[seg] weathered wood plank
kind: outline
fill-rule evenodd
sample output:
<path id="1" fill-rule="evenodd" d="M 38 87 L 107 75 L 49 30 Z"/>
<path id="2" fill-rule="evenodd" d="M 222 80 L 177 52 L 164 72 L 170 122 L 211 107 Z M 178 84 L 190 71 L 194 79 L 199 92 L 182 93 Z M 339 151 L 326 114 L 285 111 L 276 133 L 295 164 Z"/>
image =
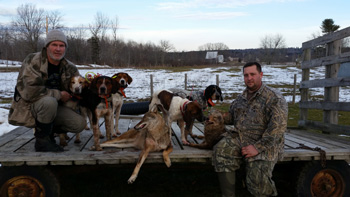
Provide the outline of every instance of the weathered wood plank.
<path id="1" fill-rule="evenodd" d="M 318 130 L 325 131 L 336 134 L 341 134 L 350 135 L 350 126 L 343 125 L 339 125 L 327 123 L 317 122 L 319 121 L 303 120 L 299 120 L 298 123 L 300 126 Z"/>
<path id="2" fill-rule="evenodd" d="M 293 138 L 295 143 L 296 142 L 306 145 L 304 142 L 306 141 L 311 144 L 316 144 L 316 147 L 322 148 L 322 149 L 326 150 L 331 149 L 335 149 L 340 148 L 337 144 L 331 143 L 329 143 L 329 140 L 324 140 L 312 138 L 306 138 L 302 136 L 300 136 L 293 134 L 289 134 L 289 140 Z M 315 148 L 315 146 L 313 147 L 310 148 Z"/>
<path id="3" fill-rule="evenodd" d="M 345 86 L 350 86 L 350 79 L 348 78 L 328 78 L 326 79 L 321 79 L 304 81 L 300 82 L 300 88 L 303 89 L 309 88 L 324 87 L 328 87 Z"/>
<path id="4" fill-rule="evenodd" d="M 301 69 L 306 69 L 318 67 L 326 66 L 326 65 L 342 63 L 349 62 L 350 60 L 350 52 L 345 52 L 347 53 L 343 53 L 336 55 L 332 55 L 315 59 L 306 61 L 303 61 L 301 65 Z"/>
<path id="5" fill-rule="evenodd" d="M 23 134 L 18 136 L 14 135 L 10 136 L 12 137 L 16 137 L 11 140 L 10 138 L 6 137 L 6 138 L 10 140 L 9 142 L 4 144 L 1 148 L 2 151 L 7 152 L 14 152 L 20 149 L 32 140 L 33 140 L 34 136 L 32 130 L 27 130 L 26 132 L 22 133 Z"/>
<path id="6" fill-rule="evenodd" d="M 33 136 L 33 130 L 32 128 L 22 127 L 18 127 L 16 128 L 10 132 L 5 134 L 0 137 L 0 147 L 7 143 L 8 143 L 13 140 L 16 140 L 16 138 L 22 135 L 27 132 L 31 132 Z"/>
<path id="7" fill-rule="evenodd" d="M 310 132 L 306 130 L 290 130 L 290 133 L 303 137 L 307 139 L 313 139 L 316 141 L 324 142 L 328 143 L 335 144 L 339 147 L 338 148 L 342 149 L 342 148 L 350 150 L 350 139 L 345 139 L 347 138 L 336 136 L 338 135 L 330 134 L 325 134 L 313 132 Z"/>
<path id="8" fill-rule="evenodd" d="M 122 149 L 110 148 L 106 148 L 102 151 L 90 151 L 88 149 L 93 141 L 89 139 L 92 135 L 92 131 L 83 131 L 81 134 L 82 144 L 74 144 L 74 138 L 69 141 L 65 152 L 61 153 L 42 153 L 34 151 L 34 140 L 30 140 L 27 144 L 23 144 L 27 140 L 34 137 L 31 131 L 20 134 L 15 134 L 18 130 L 13 134 L 8 134 L 18 139 L 13 141 L 19 143 L 14 145 L 23 147 L 14 152 L 9 152 L 0 146 L 0 161 L 1 165 L 6 166 L 33 165 L 86 165 L 109 164 L 136 164 L 141 150 L 130 148 Z M 327 159 L 332 160 L 340 159 L 350 160 L 350 145 L 347 140 L 342 140 L 328 135 L 311 133 L 298 130 L 290 130 L 286 133 L 285 152 L 283 161 L 295 161 L 320 160 L 320 154 L 316 151 L 300 149 L 293 149 L 301 143 L 309 146 L 313 148 L 317 146 L 326 150 Z M 212 154 L 212 150 L 204 150 L 182 145 L 180 130 L 174 122 L 171 127 L 174 131 L 172 138 L 174 149 L 170 156 L 172 163 L 200 163 L 211 164 Z M 154 152 L 149 154 L 146 163 L 164 163 L 161 152 Z M 141 118 L 128 118 L 122 120 L 120 126 L 127 128 L 133 127 Z M 204 128 L 203 124 L 195 122 L 194 132 L 198 134 L 202 133 Z M 104 125 L 102 125 L 101 132 L 105 133 Z"/>
<path id="9" fill-rule="evenodd" d="M 348 27 L 346 28 L 341 30 L 325 35 L 321 37 L 316 38 L 312 40 L 302 43 L 302 48 L 312 48 L 317 47 L 317 46 L 326 44 L 334 41 L 342 39 L 346 37 L 350 36 L 350 27 Z"/>
<path id="10" fill-rule="evenodd" d="M 315 109 L 328 110 L 345 111 L 350 111 L 350 102 L 335 102 L 317 101 L 308 101 L 306 102 L 299 102 L 299 106 L 300 108 Z"/>

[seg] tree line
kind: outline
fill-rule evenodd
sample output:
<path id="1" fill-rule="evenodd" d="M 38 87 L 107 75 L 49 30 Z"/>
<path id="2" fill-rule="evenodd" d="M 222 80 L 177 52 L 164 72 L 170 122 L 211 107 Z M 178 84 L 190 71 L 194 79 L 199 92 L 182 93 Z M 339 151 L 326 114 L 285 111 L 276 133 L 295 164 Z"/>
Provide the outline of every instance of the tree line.
<path id="1" fill-rule="evenodd" d="M 114 67 L 133 67 L 172 66 L 191 66 L 211 64 L 214 63 L 205 59 L 206 51 L 217 51 L 226 58 L 230 57 L 245 61 L 253 61 L 258 60 L 269 63 L 276 62 L 295 61 L 301 50 L 295 50 L 294 54 L 288 54 L 291 50 L 285 47 L 285 38 L 280 34 L 272 35 L 268 35 L 261 39 L 261 48 L 253 50 L 230 50 L 224 43 L 208 43 L 198 47 L 198 51 L 180 52 L 176 52 L 174 47 L 168 40 L 162 40 L 157 44 L 151 42 L 145 43 L 138 43 L 132 40 L 126 41 L 118 38 L 117 33 L 119 26 L 118 21 L 118 17 L 111 19 L 98 11 L 95 16 L 94 21 L 88 25 L 83 25 L 76 27 L 65 27 L 62 23 L 62 14 L 58 11 L 46 11 L 43 9 L 37 9 L 34 4 L 22 4 L 17 9 L 17 14 L 10 25 L 0 25 L 0 59 L 4 59 L 21 61 L 30 53 L 40 51 L 44 44 L 47 30 L 55 29 L 59 29 L 65 32 L 69 45 L 66 52 L 66 58 L 77 64 L 88 64 L 92 63 Z M 327 24 L 334 32 L 339 28 Z"/>

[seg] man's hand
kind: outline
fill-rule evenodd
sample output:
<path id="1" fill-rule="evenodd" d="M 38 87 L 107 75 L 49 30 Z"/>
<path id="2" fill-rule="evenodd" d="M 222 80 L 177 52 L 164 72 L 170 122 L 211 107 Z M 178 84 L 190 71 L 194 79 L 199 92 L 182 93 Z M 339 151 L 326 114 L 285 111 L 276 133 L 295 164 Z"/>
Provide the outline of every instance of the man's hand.
<path id="1" fill-rule="evenodd" d="M 71 96 L 68 92 L 64 91 L 61 91 L 61 101 L 66 102 L 71 98 Z"/>
<path id="2" fill-rule="evenodd" d="M 256 148 L 252 145 L 248 145 L 248 146 L 243 147 L 241 151 L 242 155 L 246 158 L 253 157 L 259 154 L 259 153 Z"/>

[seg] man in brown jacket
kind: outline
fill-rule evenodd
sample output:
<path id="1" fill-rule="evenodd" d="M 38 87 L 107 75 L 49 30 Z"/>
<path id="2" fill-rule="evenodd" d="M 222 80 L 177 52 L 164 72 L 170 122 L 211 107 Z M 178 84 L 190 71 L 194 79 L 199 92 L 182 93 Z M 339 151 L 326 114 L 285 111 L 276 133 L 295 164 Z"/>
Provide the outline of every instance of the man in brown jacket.
<path id="1" fill-rule="evenodd" d="M 60 152 L 64 149 L 56 144 L 53 134 L 70 132 L 77 133 L 82 131 L 86 125 L 86 120 L 72 109 L 62 106 L 61 103 L 69 100 L 71 96 L 67 91 L 70 83 L 70 77 L 79 75 L 79 71 L 73 63 L 64 58 L 66 50 L 68 46 L 66 36 L 59 30 L 52 30 L 47 35 L 45 46 L 42 51 L 28 55 L 23 62 L 19 73 L 15 90 L 15 94 L 9 114 L 9 122 L 10 124 L 35 128 L 35 150 L 39 152 Z"/>

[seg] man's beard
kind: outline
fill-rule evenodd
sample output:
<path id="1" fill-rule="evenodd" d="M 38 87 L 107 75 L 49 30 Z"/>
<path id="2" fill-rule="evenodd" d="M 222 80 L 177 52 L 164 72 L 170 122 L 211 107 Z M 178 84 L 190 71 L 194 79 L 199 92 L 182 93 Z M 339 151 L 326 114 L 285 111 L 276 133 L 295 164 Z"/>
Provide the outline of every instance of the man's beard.
<path id="1" fill-rule="evenodd" d="M 59 60 L 63 59 L 64 55 L 65 57 L 65 52 L 58 58 L 56 58 L 53 54 L 53 52 L 52 54 L 49 50 L 48 53 L 51 59 L 55 61 L 61 61 Z"/>

